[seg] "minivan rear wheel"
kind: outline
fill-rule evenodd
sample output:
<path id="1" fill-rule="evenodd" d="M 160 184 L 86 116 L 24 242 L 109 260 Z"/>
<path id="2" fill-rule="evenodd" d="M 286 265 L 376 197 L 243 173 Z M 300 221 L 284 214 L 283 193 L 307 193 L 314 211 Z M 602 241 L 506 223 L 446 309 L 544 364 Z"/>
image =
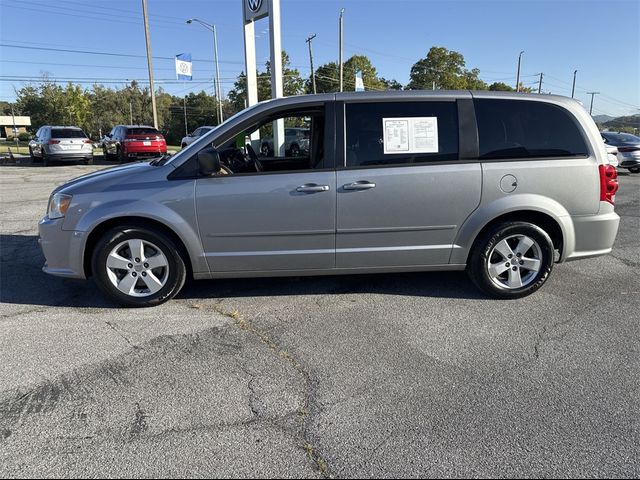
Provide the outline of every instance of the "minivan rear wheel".
<path id="1" fill-rule="evenodd" d="M 96 283 L 106 295 L 119 304 L 131 307 L 148 307 L 161 304 L 174 297 L 183 287 L 186 277 L 186 268 L 175 242 L 162 231 L 149 227 L 121 226 L 108 231 L 97 244 L 92 256 L 92 270 Z"/>
<path id="2" fill-rule="evenodd" d="M 469 276 L 476 286 L 485 293 L 493 297 L 503 299 L 512 299 L 524 297 L 538 290 L 546 281 L 553 267 L 554 251 L 553 244 L 548 234 L 538 226 L 525 222 L 506 222 L 494 226 L 479 237 L 474 246 L 470 256 L 467 271 Z"/>

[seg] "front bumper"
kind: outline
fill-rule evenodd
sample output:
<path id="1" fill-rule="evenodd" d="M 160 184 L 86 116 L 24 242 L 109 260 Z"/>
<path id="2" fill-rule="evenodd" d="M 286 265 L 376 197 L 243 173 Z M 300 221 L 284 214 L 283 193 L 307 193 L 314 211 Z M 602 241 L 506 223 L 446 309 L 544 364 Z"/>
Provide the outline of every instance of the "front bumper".
<path id="1" fill-rule="evenodd" d="M 623 168 L 629 168 L 640 167 L 640 152 L 633 152 L 625 153 L 619 152 L 618 158 L 619 162 L 619 166 Z"/>
<path id="2" fill-rule="evenodd" d="M 52 220 L 46 216 L 38 222 L 39 238 L 39 243 L 46 260 L 43 271 L 49 274 L 62 277 L 84 279 L 86 278 L 83 266 L 83 261 L 85 237 L 85 232 L 62 230 L 62 224 L 65 218 L 61 218 Z"/>

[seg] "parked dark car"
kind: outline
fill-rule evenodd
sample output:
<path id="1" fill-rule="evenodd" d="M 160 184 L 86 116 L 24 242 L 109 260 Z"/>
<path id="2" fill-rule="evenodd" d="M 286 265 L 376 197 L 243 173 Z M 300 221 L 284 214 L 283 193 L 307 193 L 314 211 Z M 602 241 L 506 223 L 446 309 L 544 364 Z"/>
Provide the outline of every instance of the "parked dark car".
<path id="1" fill-rule="evenodd" d="M 103 150 L 106 160 L 116 160 L 121 163 L 139 158 L 159 157 L 167 153 L 167 147 L 166 142 L 162 134 L 156 129 L 150 126 L 132 125 L 120 125 L 113 128 L 103 141 Z"/>
<path id="2" fill-rule="evenodd" d="M 618 153 L 619 168 L 626 168 L 632 173 L 640 173 L 640 137 L 627 133 L 605 132 L 601 132 L 602 137 L 606 145 L 609 145 L 617 147 Z"/>

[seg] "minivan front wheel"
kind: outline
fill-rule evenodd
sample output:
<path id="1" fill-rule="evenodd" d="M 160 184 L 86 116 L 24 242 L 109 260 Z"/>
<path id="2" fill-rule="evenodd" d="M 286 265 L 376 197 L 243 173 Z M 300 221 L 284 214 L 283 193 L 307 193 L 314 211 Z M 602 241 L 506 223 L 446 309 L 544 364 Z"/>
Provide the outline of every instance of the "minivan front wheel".
<path id="1" fill-rule="evenodd" d="M 122 305 L 133 307 L 146 307 L 158 305 L 174 297 L 180 290 L 184 284 L 186 276 L 186 268 L 184 262 L 174 241 L 162 232 L 153 228 L 129 226 L 115 228 L 106 233 L 98 243 L 94 251 L 92 261 L 92 270 L 97 284 L 110 298 Z"/>
<path id="2" fill-rule="evenodd" d="M 554 251 L 553 244 L 548 234 L 538 226 L 524 222 L 507 222 L 495 226 L 480 237 L 476 243 L 471 253 L 467 270 L 471 279 L 480 290 L 493 297 L 504 299 L 511 299 L 524 297 L 538 290 L 546 281 L 553 267 Z"/>

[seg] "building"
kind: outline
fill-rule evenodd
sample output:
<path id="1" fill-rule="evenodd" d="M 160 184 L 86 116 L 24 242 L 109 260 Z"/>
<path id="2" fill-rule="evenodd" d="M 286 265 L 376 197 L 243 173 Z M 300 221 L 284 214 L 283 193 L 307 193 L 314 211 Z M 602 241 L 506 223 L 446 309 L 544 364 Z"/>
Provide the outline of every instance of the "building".
<path id="1" fill-rule="evenodd" d="M 6 139 L 10 136 L 18 135 L 23 132 L 27 132 L 27 127 L 31 127 L 31 120 L 29 116 L 17 116 L 8 115 L 4 116 L 0 116 L 0 139 Z M 17 131 L 14 134 L 14 124 Z"/>

